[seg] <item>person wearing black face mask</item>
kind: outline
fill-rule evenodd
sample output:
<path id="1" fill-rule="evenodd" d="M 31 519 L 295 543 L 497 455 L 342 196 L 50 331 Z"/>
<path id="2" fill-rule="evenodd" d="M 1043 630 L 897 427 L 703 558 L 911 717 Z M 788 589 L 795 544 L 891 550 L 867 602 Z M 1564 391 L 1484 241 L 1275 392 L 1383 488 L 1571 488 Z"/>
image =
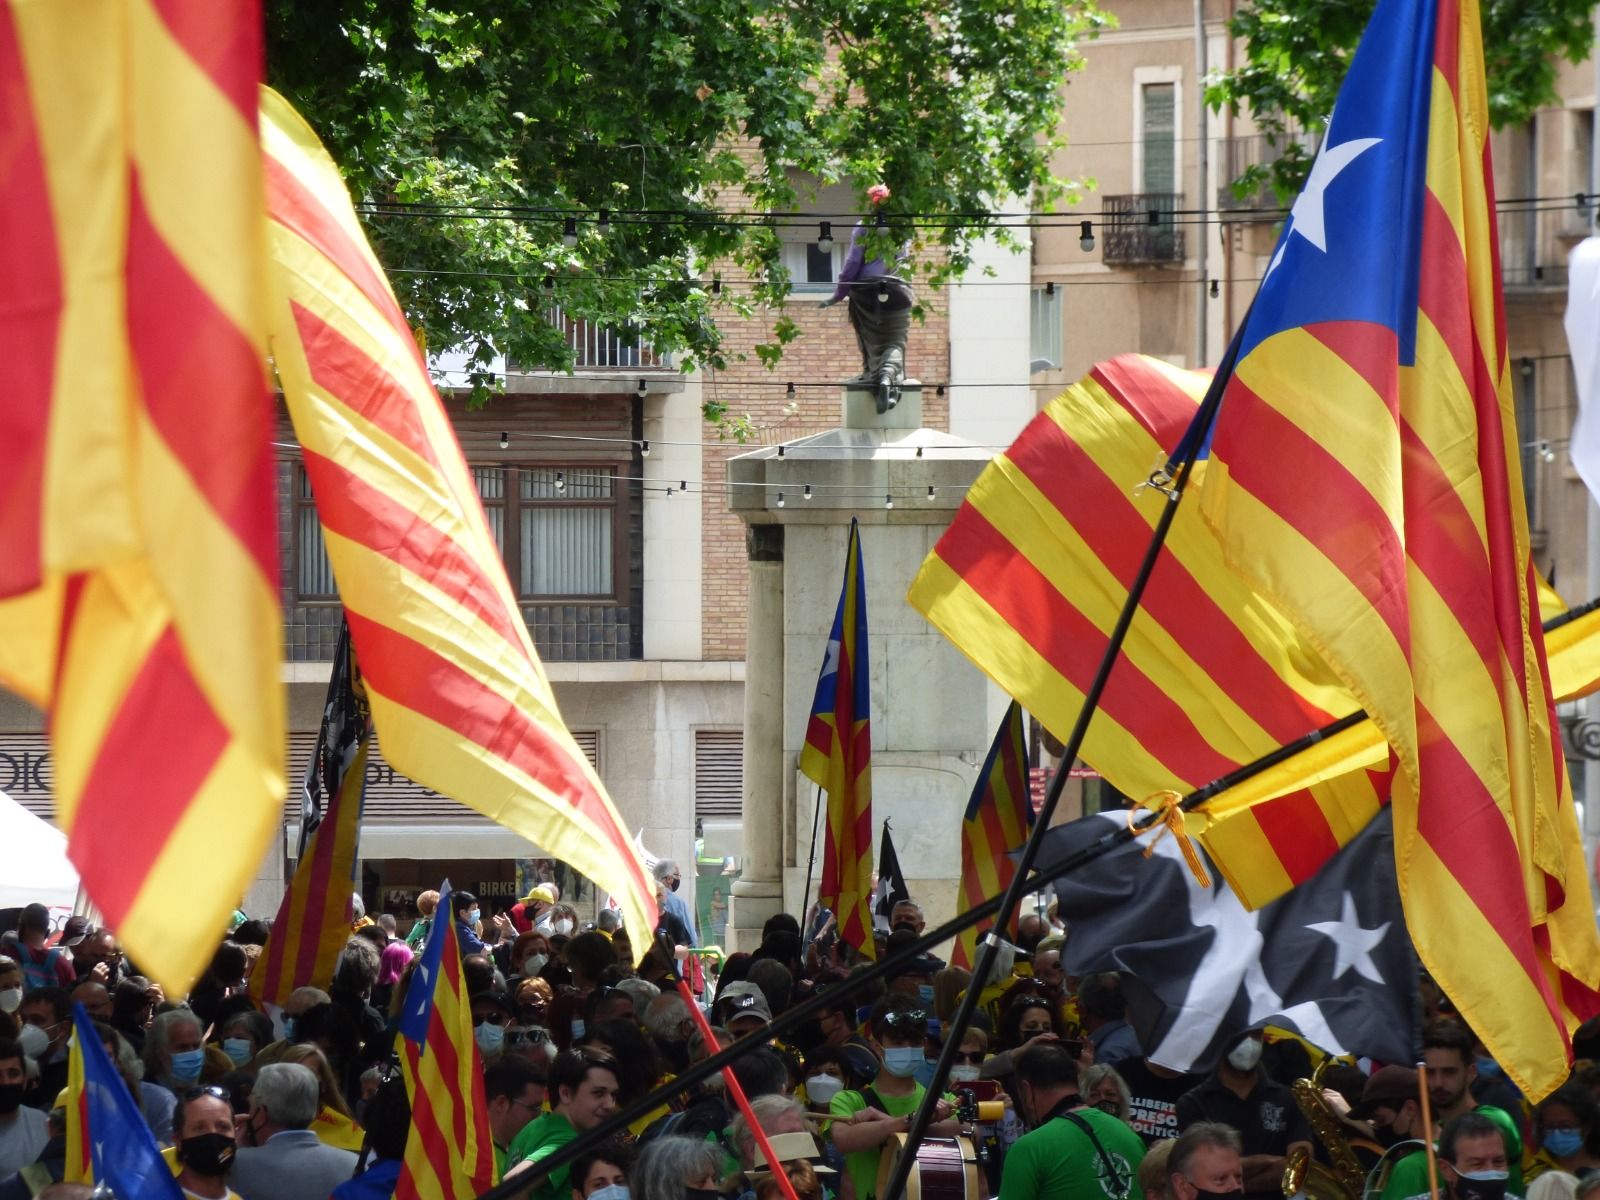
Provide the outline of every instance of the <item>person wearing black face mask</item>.
<path id="1" fill-rule="evenodd" d="M 1240 1200 L 1244 1195 L 1240 1136 L 1231 1127 L 1217 1122 L 1196 1122 L 1177 1139 L 1170 1152 L 1167 1167 L 1168 1189 L 1174 1200 L 1222 1200 L 1225 1196 Z"/>
<path id="2" fill-rule="evenodd" d="M 660 906 L 664 915 L 669 914 L 682 924 L 682 931 L 673 930 L 675 934 L 679 932 L 688 932 L 688 941 L 679 943 L 694 947 L 699 947 L 697 929 L 693 914 L 685 900 L 678 894 L 681 883 L 681 876 L 677 863 L 670 859 L 661 859 L 653 869 L 653 876 L 665 892 L 660 898 Z"/>
<path id="3" fill-rule="evenodd" d="M 238 1200 L 237 1195 L 227 1187 L 226 1180 L 233 1164 L 236 1148 L 232 1106 L 221 1088 L 200 1088 L 183 1094 L 174 1116 L 174 1132 L 176 1155 L 181 1168 L 177 1181 L 185 1196 L 197 1200 Z"/>
<path id="4" fill-rule="evenodd" d="M 0 1179 L 8 1176 L 35 1161 L 49 1139 L 47 1116 L 43 1111 L 22 1106 L 26 1082 L 26 1066 L 21 1046 L 15 1040 L 0 1037 Z"/>
<path id="5" fill-rule="evenodd" d="M 1406 1161 L 1425 1151 L 1420 1105 L 1420 1089 L 1417 1071 L 1392 1064 L 1375 1071 L 1365 1082 L 1359 1103 L 1352 1108 L 1350 1116 L 1370 1123 L 1374 1139 L 1385 1147 L 1385 1153 L 1369 1174 L 1368 1187 L 1375 1192 L 1381 1190 L 1387 1195 L 1386 1181 L 1395 1179 L 1397 1194 L 1410 1194 L 1402 1180 L 1415 1179 L 1414 1164 Z M 1401 1163 L 1406 1163 L 1406 1170 L 1396 1172 Z"/>
<path id="6" fill-rule="evenodd" d="M 1146 1151 L 1142 1140 L 1120 1120 L 1089 1105 L 1079 1091 L 1078 1060 L 1058 1042 L 1041 1042 L 1016 1056 L 1014 1067 L 1018 1110 L 1033 1129 L 1011 1147 L 1004 1158 L 999 1200 L 1141 1200 L 1135 1173 Z"/>

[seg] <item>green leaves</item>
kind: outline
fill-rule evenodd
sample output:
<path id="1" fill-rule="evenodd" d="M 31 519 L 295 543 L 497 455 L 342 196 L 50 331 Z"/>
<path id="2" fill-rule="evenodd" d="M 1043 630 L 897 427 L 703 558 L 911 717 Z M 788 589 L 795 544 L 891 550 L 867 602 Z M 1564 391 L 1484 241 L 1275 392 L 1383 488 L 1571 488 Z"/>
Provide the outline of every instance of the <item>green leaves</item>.
<path id="1" fill-rule="evenodd" d="M 1246 61 L 1232 72 L 1214 72 L 1208 77 L 1207 101 L 1214 109 L 1251 112 L 1257 126 L 1272 140 L 1276 159 L 1250 171 L 1235 187 L 1242 197 L 1264 181 L 1271 183 L 1282 200 L 1295 195 L 1309 171 L 1315 144 L 1325 129 L 1349 61 L 1375 5 L 1375 0 L 1259 0 L 1238 12 L 1229 28 L 1246 43 Z M 1593 40 L 1589 0 L 1484 0 L 1483 29 L 1491 119 L 1496 128 L 1527 121 L 1538 108 L 1554 102 L 1559 58 L 1578 63 L 1588 56 Z"/>
<path id="2" fill-rule="evenodd" d="M 881 179 L 893 188 L 890 214 L 919 214 L 915 240 L 935 285 L 964 269 L 987 212 L 1020 195 L 1048 210 L 1067 193 L 1050 169 L 1065 76 L 1080 65 L 1079 44 L 1107 20 L 1088 0 L 392 0 L 268 0 L 268 76 L 322 135 L 358 198 L 375 207 L 363 219 L 409 316 L 436 350 L 464 348 L 533 368 L 568 369 L 572 352 L 544 315 L 555 304 L 570 316 L 615 328 L 639 328 L 653 345 L 710 365 L 726 364 L 715 321 L 721 306 L 744 315 L 770 305 L 774 330 L 754 353 L 770 367 L 799 332 L 782 310 L 788 290 L 778 235 L 758 222 L 721 219 L 725 211 L 784 212 L 803 203 L 795 179 L 850 183 L 865 211 L 864 189 Z M 762 282 L 716 295 L 687 281 L 729 261 Z M 573 248 L 562 245 L 562 215 L 588 213 Z M 610 233 L 600 237 L 591 214 L 612 212 Z"/>

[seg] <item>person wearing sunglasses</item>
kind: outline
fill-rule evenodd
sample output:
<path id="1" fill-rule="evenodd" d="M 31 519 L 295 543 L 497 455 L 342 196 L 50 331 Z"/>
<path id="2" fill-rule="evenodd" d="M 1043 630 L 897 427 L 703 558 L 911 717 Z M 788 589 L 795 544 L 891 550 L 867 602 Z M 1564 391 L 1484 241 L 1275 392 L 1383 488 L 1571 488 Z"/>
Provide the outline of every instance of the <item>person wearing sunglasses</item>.
<path id="1" fill-rule="evenodd" d="M 868 1025 L 880 1051 L 882 1067 L 871 1086 L 841 1091 L 830 1101 L 831 1137 L 836 1147 L 845 1155 L 846 1168 L 855 1190 L 856 1200 L 875 1200 L 881 1147 L 896 1134 L 906 1132 L 926 1090 L 914 1079 L 918 1067 L 922 1064 L 929 1011 L 902 997 L 889 997 L 876 1008 Z M 935 1122 L 928 1131 L 935 1136 L 952 1136 L 960 1130 L 953 1118 L 954 1096 L 944 1096 L 936 1103 Z"/>

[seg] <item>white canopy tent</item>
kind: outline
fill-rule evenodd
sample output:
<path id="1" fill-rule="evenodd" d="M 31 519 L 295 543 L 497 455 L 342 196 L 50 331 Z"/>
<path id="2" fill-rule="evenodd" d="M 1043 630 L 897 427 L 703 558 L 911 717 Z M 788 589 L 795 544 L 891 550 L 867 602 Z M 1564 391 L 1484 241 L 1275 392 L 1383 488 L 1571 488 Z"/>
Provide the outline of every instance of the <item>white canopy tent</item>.
<path id="1" fill-rule="evenodd" d="M 30 812 L 4 792 L 0 792 L 0 845 L 6 846 L 6 868 L 0 875 L 0 908 L 17 907 L 33 902 L 43 903 L 52 910 L 53 922 L 58 925 L 73 912 L 79 893 L 79 874 L 67 856 L 67 838 L 63 833 Z"/>

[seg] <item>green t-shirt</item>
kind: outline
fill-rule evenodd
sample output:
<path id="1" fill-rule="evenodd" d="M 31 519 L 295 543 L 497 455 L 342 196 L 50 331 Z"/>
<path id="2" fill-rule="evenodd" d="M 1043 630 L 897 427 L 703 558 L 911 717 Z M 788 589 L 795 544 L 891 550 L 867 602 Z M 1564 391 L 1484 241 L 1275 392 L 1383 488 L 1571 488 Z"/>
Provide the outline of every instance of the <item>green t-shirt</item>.
<path id="1" fill-rule="evenodd" d="M 882 1149 L 881 1145 L 845 1155 L 846 1169 L 854 1186 L 856 1200 L 875 1200 Z M 843 1090 L 836 1094 L 830 1103 L 830 1115 L 838 1120 L 837 1125 L 845 1124 L 856 1113 L 873 1106 L 859 1090 Z M 875 1106 L 892 1117 L 906 1116 L 915 1112 L 926 1092 L 922 1084 L 914 1084 L 912 1092 L 902 1096 L 878 1096 L 881 1103 Z"/>
<path id="2" fill-rule="evenodd" d="M 509 1169 L 524 1161 L 539 1162 L 576 1139 L 577 1131 L 565 1116 L 552 1112 L 542 1115 L 529 1122 L 512 1140 L 505 1157 L 505 1169 Z M 532 1200 L 569 1200 L 569 1166 L 561 1166 L 548 1174 L 543 1182 L 528 1193 Z"/>
<path id="3" fill-rule="evenodd" d="M 1088 1135 L 1072 1121 L 1056 1116 L 1018 1140 L 1005 1155 L 999 1200 L 1143 1200 L 1136 1172 L 1145 1152 L 1144 1141 L 1119 1119 L 1092 1107 L 1073 1110 L 1090 1126 L 1110 1160 L 1118 1178 L 1109 1181 L 1106 1163 Z"/>
<path id="4" fill-rule="evenodd" d="M 1394 1163 L 1382 1191 L 1381 1200 L 1403 1200 L 1430 1192 L 1426 1156 L 1418 1142 L 1418 1150 Z M 1520 1196 L 1524 1189 L 1522 1166 L 1522 1140 L 1515 1120 L 1501 1108 L 1484 1105 L 1471 1110 L 1491 1119 L 1501 1128 L 1505 1138 L 1509 1171 L 1508 1194 Z M 1441 1171 L 1440 1184 L 1443 1192 L 1445 1180 Z"/>

